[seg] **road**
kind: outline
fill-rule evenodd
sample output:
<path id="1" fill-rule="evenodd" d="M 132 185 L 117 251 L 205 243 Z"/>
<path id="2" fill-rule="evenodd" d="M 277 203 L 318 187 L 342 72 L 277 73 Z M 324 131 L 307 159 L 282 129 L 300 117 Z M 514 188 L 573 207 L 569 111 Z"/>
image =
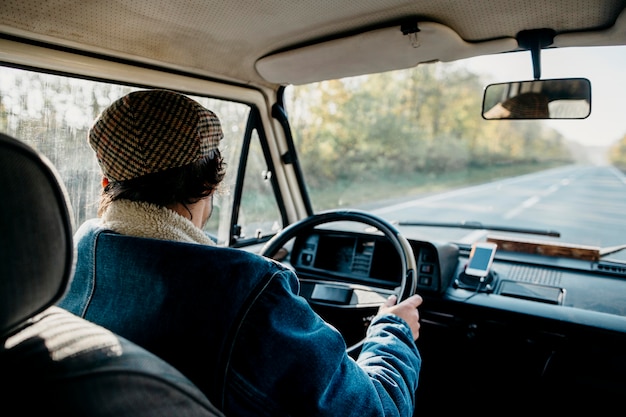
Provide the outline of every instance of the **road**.
<path id="1" fill-rule="evenodd" d="M 626 176 L 612 166 L 587 165 L 563 167 L 416 199 L 377 209 L 373 212 L 389 220 L 426 221 L 476 221 L 486 224 L 560 231 L 562 242 L 605 247 L 626 243 Z M 437 229 L 435 235 L 447 240 L 452 233 L 455 239 L 464 238 L 471 242 L 479 231 L 465 230 L 444 231 Z M 550 240 L 554 239 L 541 236 L 526 235 L 532 239 Z M 419 235 L 419 230 L 408 233 L 404 227 L 403 232 L 414 237 Z"/>

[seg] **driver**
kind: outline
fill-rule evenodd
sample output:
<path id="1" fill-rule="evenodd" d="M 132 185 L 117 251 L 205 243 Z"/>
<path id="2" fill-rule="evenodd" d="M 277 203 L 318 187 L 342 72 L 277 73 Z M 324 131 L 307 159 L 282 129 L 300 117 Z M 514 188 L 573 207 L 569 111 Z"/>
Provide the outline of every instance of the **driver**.
<path id="1" fill-rule="evenodd" d="M 510 98 L 505 101 L 494 106 L 483 115 L 487 119 L 503 119 L 507 118 L 514 119 L 545 119 L 550 118 L 550 114 L 549 101 L 548 97 L 540 93 L 532 92 L 525 92 Z"/>
<path id="2" fill-rule="evenodd" d="M 348 356 L 342 335 L 318 315 L 298 293 L 299 285 L 295 272 L 275 261 L 240 249 L 217 247 L 202 229 L 212 212 L 212 199 L 224 177 L 225 167 L 218 147 L 223 135 L 217 116 L 188 97 L 168 90 L 135 91 L 116 101 L 101 114 L 88 133 L 88 141 L 95 152 L 102 171 L 102 192 L 97 218 L 86 221 L 76 232 L 77 262 L 71 287 L 59 305 L 78 315 L 106 327 L 166 359 L 184 373 L 228 416 L 278 415 L 319 416 L 413 416 L 421 358 L 415 343 L 420 329 L 418 307 L 423 301 L 418 294 L 396 304 L 395 295 L 387 300 L 372 320 L 357 360 Z"/>

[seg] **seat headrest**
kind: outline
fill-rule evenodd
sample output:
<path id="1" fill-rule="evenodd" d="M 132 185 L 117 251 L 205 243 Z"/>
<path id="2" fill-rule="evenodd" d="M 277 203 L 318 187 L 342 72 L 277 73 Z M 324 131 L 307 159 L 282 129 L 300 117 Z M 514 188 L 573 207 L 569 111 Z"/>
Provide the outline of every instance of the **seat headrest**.
<path id="1" fill-rule="evenodd" d="M 55 303 L 64 293 L 73 273 L 72 221 L 69 212 L 69 202 L 66 191 L 55 168 L 45 157 L 23 143 L 0 132 L 0 194 L 2 200 L 0 210 L 0 336 L 5 336 L 29 318 Z"/>

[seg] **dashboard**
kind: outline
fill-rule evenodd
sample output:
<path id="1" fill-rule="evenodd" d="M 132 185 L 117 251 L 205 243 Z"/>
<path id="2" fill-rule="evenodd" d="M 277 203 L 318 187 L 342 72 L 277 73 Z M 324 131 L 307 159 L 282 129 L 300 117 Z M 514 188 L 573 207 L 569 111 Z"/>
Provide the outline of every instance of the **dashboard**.
<path id="1" fill-rule="evenodd" d="M 477 380 L 500 381 L 488 387 L 490 399 L 510 404 L 518 401 L 521 395 L 554 404 L 557 399 L 595 396 L 604 403 L 620 397 L 626 390 L 626 294 L 626 271 L 621 263 L 498 249 L 489 275 L 483 282 L 463 274 L 470 255 L 470 246 L 408 239 L 415 256 L 417 268 L 417 291 L 425 301 L 419 308 L 421 327 L 417 343 L 424 361 L 417 401 L 432 403 L 448 403 L 452 395 L 461 412 L 465 405 L 485 395 L 484 388 Z M 313 228 L 302 232 L 295 238 L 289 259 L 300 280 L 301 294 L 321 316 L 340 331 L 349 347 L 362 339 L 369 322 L 383 301 L 399 287 L 402 282 L 400 257 L 386 237 L 376 234 Z"/>
<path id="2" fill-rule="evenodd" d="M 469 256 L 469 249 L 455 244 L 409 239 L 416 261 L 417 292 L 427 298 L 434 298 L 467 304 L 473 304 L 520 313 L 531 314 L 550 319 L 588 325 L 626 333 L 626 270 L 611 262 L 569 258 L 499 250 L 488 276 L 483 282 L 464 273 Z M 295 240 L 290 260 L 302 282 L 301 294 L 315 304 L 339 307 L 360 307 L 377 305 L 401 285 L 401 257 L 383 235 L 320 229 L 314 229 L 298 236 Z"/>
<path id="3" fill-rule="evenodd" d="M 310 289 L 313 300 L 319 303 L 354 305 L 364 305 L 368 300 L 381 301 L 375 296 L 365 297 L 363 290 L 387 296 L 402 284 L 401 257 L 386 238 L 378 235 L 332 231 L 320 229 L 306 234 L 299 235 L 295 241 L 291 257 L 291 262 L 304 282 L 316 282 L 313 288 L 305 284 L 304 289 Z M 423 241 L 409 240 L 417 264 L 417 286 L 418 292 L 438 293 L 444 290 L 452 280 L 458 262 L 459 248 L 453 244 L 440 244 Z M 327 291 L 323 288 L 330 286 L 334 289 Z"/>

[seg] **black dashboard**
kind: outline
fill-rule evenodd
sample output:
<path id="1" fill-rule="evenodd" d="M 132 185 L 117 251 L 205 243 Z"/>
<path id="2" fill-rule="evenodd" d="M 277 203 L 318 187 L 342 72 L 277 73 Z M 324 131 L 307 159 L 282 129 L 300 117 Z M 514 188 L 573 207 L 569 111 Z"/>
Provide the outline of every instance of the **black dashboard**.
<path id="1" fill-rule="evenodd" d="M 605 261 L 593 261 L 505 251 L 498 251 L 489 275 L 483 282 L 463 274 L 469 258 L 469 246 L 409 239 L 417 264 L 417 291 L 425 300 L 420 308 L 421 328 L 417 343 L 425 363 L 422 370 L 420 395 L 424 402 L 448 401 L 451 395 L 455 396 L 460 411 L 465 409 L 463 404 L 485 394 L 477 380 L 501 381 L 501 386 L 491 386 L 489 395 L 505 402 L 517 402 L 521 395 L 545 396 L 548 403 L 558 397 L 596 396 L 606 403 L 626 391 L 626 298 L 626 273 L 621 266 Z M 401 257 L 383 235 L 312 228 L 298 235 L 294 242 L 289 261 L 301 280 L 301 293 L 321 315 L 341 332 L 349 345 L 359 340 L 377 308 L 401 283 Z"/>
<path id="2" fill-rule="evenodd" d="M 361 300 L 345 295 L 336 298 L 337 292 L 327 292 L 328 298 L 323 297 L 321 288 L 331 282 L 343 284 L 347 292 L 359 286 L 386 294 L 397 288 L 401 283 L 401 258 L 387 239 L 378 235 L 344 232 L 320 229 L 297 237 L 291 256 L 291 262 L 301 279 L 308 281 L 318 281 L 318 286 L 315 290 L 317 297 L 313 299 L 319 303 L 346 304 L 362 304 Z M 445 290 L 450 283 L 457 267 L 459 248 L 453 244 L 441 244 L 423 241 L 409 240 L 416 262 L 417 288 L 419 292 L 439 293 Z"/>
<path id="3" fill-rule="evenodd" d="M 455 244 L 409 239 L 416 261 L 417 292 L 428 298 L 435 298 L 466 304 L 472 304 L 553 319 L 604 328 L 626 333 L 626 272 L 609 262 L 598 262 L 502 251 L 498 251 L 490 272 L 483 282 L 464 274 L 470 251 Z M 399 286 L 402 280 L 400 256 L 384 236 L 373 234 L 320 229 L 314 229 L 298 236 L 294 243 L 290 261 L 302 282 L 302 294 L 316 304 L 350 307 L 366 306 L 379 303 Z"/>

